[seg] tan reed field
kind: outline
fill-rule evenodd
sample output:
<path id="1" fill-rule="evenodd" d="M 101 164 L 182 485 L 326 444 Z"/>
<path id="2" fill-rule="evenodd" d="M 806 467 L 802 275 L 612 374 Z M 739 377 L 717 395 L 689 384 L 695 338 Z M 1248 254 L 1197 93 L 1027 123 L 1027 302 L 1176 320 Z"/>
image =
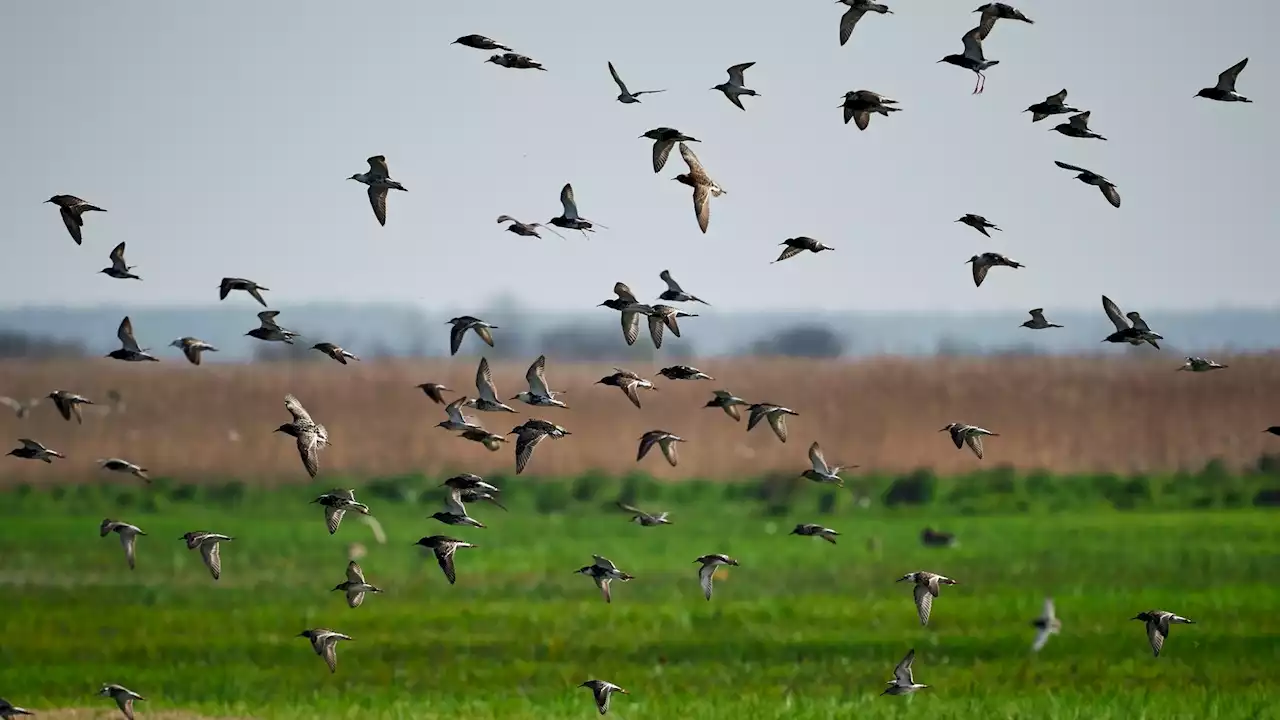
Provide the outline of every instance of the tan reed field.
<path id="1" fill-rule="evenodd" d="M 660 366 L 630 368 L 653 380 L 660 390 L 642 393 L 643 410 L 632 406 L 619 389 L 592 383 L 613 371 L 608 365 L 547 363 L 551 388 L 564 390 L 571 409 L 533 408 L 511 401 L 520 414 L 475 413 L 489 430 L 503 434 L 530 416 L 546 418 L 569 429 L 574 435 L 539 446 L 524 476 L 573 476 L 593 469 L 615 474 L 639 470 L 661 478 L 744 478 L 770 471 L 804 470 L 809 442 L 820 441 L 830 462 L 861 465 L 860 471 L 903 471 L 926 466 L 944 474 L 1002 465 L 1064 473 L 1100 471 L 1120 473 L 1196 469 L 1215 457 L 1234 467 L 1250 464 L 1262 453 L 1280 450 L 1280 439 L 1261 430 L 1280 421 L 1280 356 L 1222 358 L 1231 368 L 1208 373 L 1175 372 L 1181 358 L 1163 355 L 1156 359 L 1038 358 L 938 359 L 879 358 L 856 362 L 708 359 L 697 364 L 716 381 L 670 381 L 654 374 Z M 329 430 L 333 445 L 322 454 L 322 473 L 353 477 L 457 471 L 514 472 L 512 446 L 493 452 L 433 426 L 445 416 L 414 384 L 440 381 L 459 392 L 474 396 L 475 356 L 448 361 L 278 364 L 190 366 L 180 362 L 126 364 L 108 360 L 67 363 L 15 363 L 0 365 L 0 393 L 26 399 L 64 388 L 104 403 L 109 389 L 121 392 L 127 405 L 123 414 L 87 413 L 83 427 L 64 421 L 47 401 L 22 420 L 6 412 L 0 419 L 0 438 L 32 437 L 69 456 L 53 465 L 5 457 L 1 477 L 5 484 L 101 479 L 94 460 L 118 455 L 178 481 L 236 478 L 262 484 L 308 480 L 290 439 L 272 430 L 289 419 L 282 397 L 291 391 Z M 783 445 L 763 423 L 751 432 L 718 409 L 702 407 L 718 387 L 750 400 L 786 405 L 801 414 L 788 419 L 790 441 Z M 984 462 L 953 447 L 939 428 L 951 421 L 980 425 L 1002 435 L 988 440 Z M 669 467 L 657 452 L 636 463 L 638 437 L 653 428 L 684 436 L 678 468 Z M 498 395 L 507 399 L 524 389 L 525 364 L 494 364 Z"/>

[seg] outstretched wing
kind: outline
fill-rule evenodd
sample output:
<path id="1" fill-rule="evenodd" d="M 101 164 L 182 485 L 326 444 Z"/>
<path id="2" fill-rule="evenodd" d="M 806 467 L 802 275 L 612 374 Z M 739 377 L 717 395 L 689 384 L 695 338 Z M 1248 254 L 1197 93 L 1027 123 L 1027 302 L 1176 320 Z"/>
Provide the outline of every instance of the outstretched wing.
<path id="1" fill-rule="evenodd" d="M 1246 66 L 1248 62 L 1247 56 L 1246 58 L 1221 73 L 1218 77 L 1216 89 L 1228 92 L 1233 92 L 1239 74 Z"/>
<path id="2" fill-rule="evenodd" d="M 660 274 L 660 279 L 664 281 L 668 288 L 668 290 L 674 293 L 679 294 L 683 292 L 681 287 L 672 276 L 669 270 L 664 269 Z"/>
<path id="3" fill-rule="evenodd" d="M 1102 295 L 1102 303 L 1104 311 L 1118 331 L 1122 332 L 1129 329 L 1130 325 L 1117 305 L 1106 296 Z"/>
<path id="4" fill-rule="evenodd" d="M 437 547 L 434 552 L 438 563 L 441 569 L 451 585 L 456 583 L 456 574 L 454 562 L 454 554 L 456 549 L 453 545 Z"/>
<path id="5" fill-rule="evenodd" d="M 716 565 L 708 563 L 703 565 L 698 571 L 700 584 L 707 600 L 710 601 L 713 591 L 713 580 L 716 569 Z"/>
<path id="6" fill-rule="evenodd" d="M 927 625 L 931 612 L 933 596 L 929 589 L 926 585 L 916 585 L 914 588 L 914 597 L 921 625 Z"/>
<path id="7" fill-rule="evenodd" d="M 129 316 L 125 316 L 119 325 L 117 335 L 124 349 L 133 352 L 140 352 L 140 349 L 135 339 L 134 334 L 133 327 Z"/>
<path id="8" fill-rule="evenodd" d="M 631 94 L 618 74 L 611 61 L 608 61 L 608 68 L 612 78 L 619 88 L 622 95 L 629 95 Z"/>
<path id="9" fill-rule="evenodd" d="M 818 442 L 814 441 L 810 447 L 808 453 L 814 471 L 820 474 L 829 474 L 829 469 L 821 449 Z"/>
<path id="10" fill-rule="evenodd" d="M 1090 173 L 1092 172 L 1084 168 L 1059 161 L 1054 161 L 1058 167 L 1072 171 L 1084 173 Z"/>
<path id="11" fill-rule="evenodd" d="M 744 72 L 756 63 L 753 61 L 732 66 L 727 69 L 730 83 L 741 87 L 744 83 Z"/>
<path id="12" fill-rule="evenodd" d="M 573 220 L 580 219 L 578 215 L 573 189 L 570 183 L 566 183 L 560 194 L 560 198 L 563 208 L 563 216 L 567 219 Z"/>
<path id="13" fill-rule="evenodd" d="M 371 207 L 376 218 L 381 226 L 385 226 L 386 222 L 386 201 L 389 190 L 386 186 L 378 185 L 370 185 L 367 192 Z"/>
<path id="14" fill-rule="evenodd" d="M 304 424 L 313 424 L 312 418 L 295 396 L 288 394 L 285 397 L 285 405 L 286 409 L 293 417 L 295 423 Z"/>
<path id="15" fill-rule="evenodd" d="M 541 355 L 531 364 L 525 376 L 532 394 L 546 397 L 550 396 L 550 392 L 546 383 L 545 376 L 545 369 L 546 359 L 545 355 Z"/>

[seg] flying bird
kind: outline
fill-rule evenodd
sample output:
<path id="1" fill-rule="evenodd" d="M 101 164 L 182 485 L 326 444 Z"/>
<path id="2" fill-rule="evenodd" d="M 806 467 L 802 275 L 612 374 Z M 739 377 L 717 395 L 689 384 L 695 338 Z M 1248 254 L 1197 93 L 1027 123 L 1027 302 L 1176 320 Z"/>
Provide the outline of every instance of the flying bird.
<path id="1" fill-rule="evenodd" d="M 1022 112 L 1033 112 L 1032 122 L 1037 122 L 1055 114 L 1079 113 L 1079 109 L 1067 106 L 1065 102 L 1068 93 L 1065 88 L 1056 93 L 1047 97 L 1044 101 L 1033 104 Z"/>
<path id="2" fill-rule="evenodd" d="M 529 461 L 536 446 L 546 438 L 559 439 L 571 434 L 568 430 L 553 423 L 538 419 L 530 419 L 523 424 L 512 429 L 508 435 L 513 434 L 518 435 L 515 448 L 516 474 L 521 474 Z"/>
<path id="3" fill-rule="evenodd" d="M 986 252 L 979 255 L 972 256 L 966 263 L 972 263 L 972 276 L 976 287 L 980 287 L 984 280 L 990 268 L 1002 266 L 1017 269 L 1025 266 L 1012 260 L 999 253 Z"/>
<path id="4" fill-rule="evenodd" d="M 347 511 L 353 511 L 366 516 L 370 516 L 369 508 L 364 504 L 355 501 L 353 489 L 336 488 L 317 497 L 312 503 L 323 505 L 326 525 L 330 536 L 336 533 Z"/>
<path id="5" fill-rule="evenodd" d="M 445 498 L 444 503 L 444 510 L 433 513 L 430 517 L 442 523 L 449 525 L 462 525 L 484 529 L 486 526 L 474 518 L 470 517 L 461 498 L 461 491 L 451 488 Z"/>
<path id="6" fill-rule="evenodd" d="M 727 69 L 729 80 L 710 89 L 720 91 L 736 106 L 741 110 L 746 110 L 740 99 L 741 95 L 754 96 L 760 95 L 755 91 L 744 86 L 744 72 L 757 63 L 753 61 L 732 66 Z"/>
<path id="7" fill-rule="evenodd" d="M 178 347 L 191 364 L 200 366 L 202 353 L 206 351 L 217 352 L 217 348 L 206 342 L 194 337 L 184 337 L 175 340 L 169 344 L 172 347 Z"/>
<path id="8" fill-rule="evenodd" d="M 25 459 L 41 460 L 48 464 L 52 464 L 52 458 L 56 457 L 66 459 L 65 455 L 59 452 L 46 447 L 37 441 L 27 438 L 19 438 L 22 447 L 10 451 L 7 455 Z"/>
<path id="9" fill-rule="evenodd" d="M 987 36 L 997 20 L 1002 19 L 1015 20 L 1034 25 L 1034 21 L 1030 19 L 1020 11 L 1005 2 L 992 2 L 983 5 L 972 12 L 980 12 L 980 25 L 983 29 L 982 33 L 983 37 Z"/>
<path id="10" fill-rule="evenodd" d="M 135 279 L 142 280 L 138 275 L 128 272 L 136 267 L 126 265 L 124 255 L 126 243 L 121 241 L 111 252 L 109 256 L 112 265 L 99 271 L 101 273 L 117 279 Z"/>
<path id="11" fill-rule="evenodd" d="M 497 393 L 489 363 L 483 356 L 478 364 L 475 382 L 478 394 L 477 398 L 466 400 L 463 405 L 480 411 L 495 412 L 504 412 L 515 413 L 515 410 L 497 399 Z"/>
<path id="12" fill-rule="evenodd" d="M 10 408 L 18 419 L 25 419 L 35 407 L 41 403 L 42 398 L 31 398 L 24 402 L 14 398 L 5 396 L 0 396 L 0 404 Z"/>
<path id="13" fill-rule="evenodd" d="M 672 276 L 669 270 L 664 269 L 659 276 L 666 284 L 668 289 L 659 296 L 660 300 L 672 302 L 696 302 L 709 305 L 706 301 L 683 291 L 681 287 L 678 283 Z"/>
<path id="14" fill-rule="evenodd" d="M 575 199 L 574 191 L 570 183 L 566 183 L 560 194 L 560 201 L 562 205 L 562 214 L 548 221 L 553 226 L 580 231 L 586 237 L 586 231 L 594 232 L 593 228 L 597 226 L 608 229 L 606 226 L 590 221 L 580 216 Z"/>
<path id="15" fill-rule="evenodd" d="M 967 213 L 955 221 L 965 224 L 981 233 L 985 236 L 990 237 L 987 231 L 989 229 L 1001 231 L 1001 229 L 988 221 L 985 217 L 971 213 Z"/>
<path id="16" fill-rule="evenodd" d="M 1152 331 L 1137 311 L 1126 314 L 1122 314 L 1118 306 L 1106 296 L 1102 295 L 1102 303 L 1104 311 L 1117 330 L 1104 338 L 1103 342 L 1120 343 L 1127 343 L 1133 345 L 1140 345 L 1145 342 L 1159 350 L 1158 340 L 1163 340 L 1163 336 Z"/>
<path id="17" fill-rule="evenodd" d="M 132 323 L 129 316 L 125 316 L 118 327 L 117 336 L 122 345 L 120 349 L 114 350 L 105 357 L 129 362 L 152 361 L 159 361 L 156 357 L 149 354 L 149 349 L 141 349 L 135 339 Z"/>
<path id="18" fill-rule="evenodd" d="M 456 576 L 454 556 L 458 548 L 476 548 L 476 545 L 445 536 L 436 535 L 422 538 L 414 544 L 432 550 L 441 569 L 451 586 L 456 583 Z"/>
<path id="19" fill-rule="evenodd" d="M 768 403 L 759 403 L 749 406 L 748 411 L 749 416 L 748 420 L 747 431 L 751 430 L 763 419 L 767 419 L 770 426 L 781 442 L 787 442 L 787 429 L 785 419 L 786 415 L 798 416 L 799 413 L 788 408 Z"/>
<path id="20" fill-rule="evenodd" d="M 739 561 L 724 554 L 718 553 L 698 557 L 694 562 L 702 564 L 698 571 L 699 582 L 707 601 L 711 600 L 714 576 L 717 568 L 722 565 L 739 566 Z"/>
<path id="21" fill-rule="evenodd" d="M 772 261 L 771 264 L 783 261 L 796 255 L 806 250 L 815 253 L 834 249 L 812 238 L 804 236 L 789 238 L 779 244 L 787 246 L 775 261 Z"/>
<path id="22" fill-rule="evenodd" d="M 703 406 L 705 408 L 720 408 L 731 418 L 737 421 L 741 420 L 740 406 L 749 406 L 752 404 L 747 401 L 734 395 L 726 390 L 715 390 L 713 393 L 714 397 Z"/>
<path id="23" fill-rule="evenodd" d="M 465 396 L 461 396 L 448 404 L 445 408 L 447 419 L 437 424 L 437 427 L 452 431 L 465 431 L 471 429 L 483 429 L 482 425 L 473 417 L 463 414 L 461 409 L 470 399 Z"/>
<path id="24" fill-rule="evenodd" d="M 134 570 L 136 566 L 136 536 L 148 534 L 136 526 L 120 521 L 116 521 L 108 518 L 103 520 L 100 526 L 100 537 L 105 537 L 112 532 L 116 532 L 125 553 L 126 559 L 130 569 Z"/>
<path id="25" fill-rule="evenodd" d="M 685 439 L 663 430 L 650 430 L 640 437 L 637 458 L 637 463 L 647 454 L 654 445 L 658 445 L 663 455 L 671 466 L 675 467 L 678 462 L 678 457 L 676 443 L 685 441 Z"/>
<path id="26" fill-rule="evenodd" d="M 671 151 L 677 142 L 700 142 L 698 139 L 688 136 L 673 128 L 665 127 L 660 127 L 649 130 L 638 138 L 646 138 L 654 140 L 652 151 L 652 163 L 655 174 L 660 172 L 665 165 Z"/>
<path id="27" fill-rule="evenodd" d="M 47 397 L 52 400 L 61 415 L 69 422 L 74 416 L 78 424 L 83 424 L 83 419 L 80 404 L 94 405 L 92 401 L 80 395 L 62 390 L 56 390 L 49 393 Z"/>
<path id="28" fill-rule="evenodd" d="M 490 348 L 495 346 L 491 330 L 500 328 L 472 316 L 461 316 L 453 318 L 446 323 L 453 326 L 450 332 L 450 343 L 451 355 L 456 355 L 468 330 L 474 331 Z"/>
<path id="29" fill-rule="evenodd" d="M 1047 642 L 1050 636 L 1059 632 L 1061 628 L 1061 621 L 1056 617 L 1053 599 L 1046 597 L 1044 603 L 1042 612 L 1039 617 L 1032 621 L 1032 625 L 1037 631 L 1032 647 L 1033 652 L 1039 652 Z"/>
<path id="30" fill-rule="evenodd" d="M 101 689 L 98 694 L 105 697 L 110 697 L 115 701 L 118 707 L 127 720 L 134 720 L 134 714 L 133 705 L 135 700 L 146 700 L 146 698 L 118 684 L 105 684 Z"/>
<path id="31" fill-rule="evenodd" d="M 1108 139 L 1092 131 L 1088 127 L 1088 121 L 1092 111 L 1085 111 L 1069 117 L 1067 123 L 1061 123 L 1055 126 L 1052 130 L 1069 137 L 1089 139 L 1090 138 L 1104 140 Z"/>
<path id="32" fill-rule="evenodd" d="M 976 80 L 973 94 L 979 94 L 983 92 L 985 84 L 985 70 L 1000 63 L 998 60 L 987 60 L 983 53 L 982 42 L 987 33 L 986 25 L 988 21 L 984 20 L 983 24 L 970 30 L 962 37 L 963 53 L 947 55 L 938 63 L 946 63 L 969 70 L 976 75 Z"/>
<path id="33" fill-rule="evenodd" d="M 126 460 L 118 458 L 110 458 L 98 460 L 102 469 L 114 472 L 130 474 L 143 480 L 149 484 L 152 482 L 147 474 L 147 469 Z"/>
<path id="34" fill-rule="evenodd" d="M 619 570 L 613 562 L 599 555 L 593 555 L 593 563 L 574 572 L 592 577 L 600 590 L 606 603 L 611 603 L 611 596 L 610 585 L 613 580 L 619 580 L 625 583 L 635 577 Z"/>
<path id="35" fill-rule="evenodd" d="M 518 400 L 531 406 L 568 408 L 567 404 L 555 397 L 563 391 L 551 391 L 547 384 L 545 376 L 546 356 L 541 354 L 530 366 L 526 373 L 526 381 L 530 389 L 519 393 L 511 400 Z"/>
<path id="36" fill-rule="evenodd" d="M 386 158 L 380 154 L 367 159 L 370 168 L 367 172 L 354 174 L 348 179 L 358 181 L 368 186 L 368 197 L 375 216 L 381 226 L 386 226 L 386 204 L 388 192 L 392 189 L 406 191 L 405 187 L 400 183 L 390 178 Z"/>
<path id="37" fill-rule="evenodd" d="M 56 204 L 59 208 L 60 214 L 66 228 L 77 245 L 82 245 L 83 213 L 91 211 L 107 212 L 105 209 L 92 205 L 77 197 L 70 195 L 56 195 L 43 202 Z"/>
<path id="38" fill-rule="evenodd" d="M 1169 633 L 1171 624 L 1196 624 L 1194 621 L 1171 612 L 1159 610 L 1151 610 L 1140 613 L 1131 619 L 1144 621 L 1149 640 L 1154 656 L 1158 658 Z"/>
<path id="39" fill-rule="evenodd" d="M 261 325 L 244 334 L 266 342 L 283 342 L 287 344 L 293 344 L 293 339 L 302 336 L 281 326 L 274 320 L 281 312 L 272 309 L 256 313 Z"/>
<path id="40" fill-rule="evenodd" d="M 802 477 L 817 483 L 832 483 L 839 487 L 845 486 L 843 480 L 839 475 L 841 470 L 854 468 L 859 466 L 829 466 L 826 461 L 818 442 L 814 441 L 807 452 L 812 466 L 802 473 Z"/>
<path id="41" fill-rule="evenodd" d="M 269 307 L 260 293 L 270 289 L 262 286 L 251 280 L 240 278 L 228 278 L 224 277 L 219 284 L 220 300 L 225 300 L 232 290 L 238 290 L 246 292 L 256 300 L 264 307 Z"/>
<path id="42" fill-rule="evenodd" d="M 541 64 L 524 55 L 512 52 L 492 55 L 486 62 L 493 63 L 502 67 L 513 69 L 533 69 L 546 71 L 546 68 Z"/>
<path id="43" fill-rule="evenodd" d="M 836 0 L 848 6 L 848 10 L 842 15 L 839 26 L 839 43 L 842 47 L 846 44 L 859 20 L 868 12 L 873 12 L 881 14 L 893 14 L 886 5 L 875 3 L 868 0 Z"/>
<path id="44" fill-rule="evenodd" d="M 297 637 L 303 637 L 309 640 L 315 653 L 323 658 L 332 673 L 336 673 L 336 643 L 340 640 L 353 640 L 350 636 L 331 630 L 323 628 L 303 630 Z"/>
<path id="45" fill-rule="evenodd" d="M 694 153 L 684 142 L 680 142 L 679 147 L 681 155 L 689 167 L 689 172 L 678 175 L 673 179 L 693 188 L 693 204 L 697 221 L 701 231 L 705 234 L 709 223 L 709 201 L 711 197 L 718 197 L 726 193 L 709 175 Z"/>
<path id="46" fill-rule="evenodd" d="M 651 382 L 631 371 L 619 368 L 614 368 L 614 374 L 603 378 L 595 383 L 618 387 L 637 408 L 642 408 L 638 394 L 638 389 L 657 390 Z"/>
<path id="47" fill-rule="evenodd" d="M 935 573 L 924 571 L 917 571 L 906 574 L 897 580 L 897 582 L 910 581 L 914 584 L 913 594 L 919 617 L 922 626 L 927 625 L 930 617 L 933 599 L 939 596 L 940 585 L 958 585 L 957 581 Z"/>
<path id="48" fill-rule="evenodd" d="M 681 337 L 681 333 L 677 323 L 677 317 L 698 317 L 698 314 L 688 313 L 667 305 L 652 305 L 648 314 L 648 322 L 651 338 L 656 349 L 660 349 L 663 341 L 664 327 L 670 330 L 677 338 Z"/>
<path id="49" fill-rule="evenodd" d="M 909 650 L 902 660 L 898 663 L 893 672 L 894 679 L 886 683 L 888 687 L 880 695 L 906 695 L 930 686 L 917 683 L 913 679 L 912 665 L 915 655 L 914 648 Z"/>
<path id="50" fill-rule="evenodd" d="M 524 223 L 509 215 L 499 215 L 497 219 L 497 224 L 510 223 L 506 228 L 507 231 L 521 236 L 541 238 L 541 236 L 538 232 L 538 228 L 543 228 L 564 239 L 564 236 L 559 233 L 552 228 L 540 223 Z"/>
<path id="51" fill-rule="evenodd" d="M 639 96 L 646 94 L 651 94 L 663 92 L 666 90 L 650 90 L 630 92 L 618 74 L 611 61 L 608 61 L 608 68 L 613 80 L 617 85 L 620 91 L 617 100 L 621 103 L 625 104 L 640 103 Z"/>
<path id="52" fill-rule="evenodd" d="M 1250 99 L 1237 93 L 1235 87 L 1238 76 L 1248 63 L 1247 57 L 1221 73 L 1215 86 L 1210 88 L 1202 88 L 1195 97 L 1202 97 L 1213 100 L 1225 102 L 1238 102 L 1251 103 Z M 72 232 L 75 238 L 76 233 Z"/>
<path id="53" fill-rule="evenodd" d="M 674 365 L 660 369 L 657 374 L 672 380 L 715 380 L 715 378 L 701 371 L 694 367 L 686 365 Z"/>
<path id="54" fill-rule="evenodd" d="M 485 36 L 476 34 L 473 34 L 460 37 L 450 44 L 459 44 L 476 49 L 485 50 L 501 50 L 509 52 L 514 51 L 510 47 L 500 44 Z"/>
<path id="55" fill-rule="evenodd" d="M 1047 322 L 1044 316 L 1043 308 L 1035 308 L 1028 311 L 1032 318 L 1024 322 L 1021 326 L 1034 329 L 1060 328 L 1064 326 Z"/>
<path id="56" fill-rule="evenodd" d="M 26 715 L 28 716 L 36 714 L 31 711 L 14 705 L 5 699 L 0 698 L 0 718 L 6 719 Z"/>
<path id="57" fill-rule="evenodd" d="M 334 587 L 333 591 L 345 591 L 346 599 L 349 607 L 353 609 L 358 607 L 363 603 L 366 593 L 380 593 L 382 590 L 366 582 L 363 571 L 353 559 L 348 565 L 346 571 L 347 580 Z"/>
<path id="58" fill-rule="evenodd" d="M 609 709 L 611 693 L 618 692 L 624 694 L 629 694 L 628 691 L 615 684 L 603 680 L 593 679 L 585 682 L 577 687 L 586 687 L 592 690 L 595 703 L 600 714 L 605 715 Z"/>
<path id="59" fill-rule="evenodd" d="M 673 523 L 668 518 L 669 512 L 655 513 L 648 513 L 636 507 L 618 500 L 616 505 L 623 511 L 632 515 L 631 521 L 645 527 L 650 527 Z"/>
<path id="60" fill-rule="evenodd" d="M 902 110 L 895 106 L 898 101 L 868 90 L 858 90 L 845 93 L 842 103 L 844 122 L 847 125 L 851 119 L 855 121 L 856 126 L 861 130 L 865 131 L 869 125 L 871 114 L 876 113 L 886 116 L 893 112 Z"/>
<path id="61" fill-rule="evenodd" d="M 360 362 L 360 358 L 341 347 L 335 344 L 326 342 L 315 344 L 311 349 L 319 351 L 325 354 L 343 365 L 347 365 L 347 358 Z"/>
<path id="62" fill-rule="evenodd" d="M 481 427 L 469 427 L 459 433 L 459 437 L 470 441 L 477 442 L 483 445 L 490 451 L 497 451 L 506 440 L 503 436 L 492 433 Z"/>
<path id="63" fill-rule="evenodd" d="M 838 543 L 835 538 L 841 534 L 832 529 L 815 524 L 807 523 L 805 524 L 797 524 L 795 528 L 789 534 L 794 535 L 819 537 L 833 545 Z"/>
<path id="64" fill-rule="evenodd" d="M 428 382 L 416 385 L 415 387 L 422 390 L 426 396 L 438 404 L 446 404 L 441 391 L 453 391 L 442 384 Z"/>
<path id="65" fill-rule="evenodd" d="M 1188 370 L 1192 372 L 1206 372 L 1218 369 L 1225 369 L 1230 366 L 1224 365 L 1208 359 L 1200 357 L 1186 357 L 1184 364 L 1176 369 L 1179 371 Z"/>
<path id="66" fill-rule="evenodd" d="M 329 445 L 327 431 L 323 425 L 315 422 L 297 398 L 290 393 L 285 396 L 285 409 L 294 417 L 291 422 L 280 425 L 274 432 L 281 432 L 295 438 L 297 448 L 303 464 L 310 477 L 314 478 L 318 472 L 318 455 L 320 450 Z"/>
<path id="67" fill-rule="evenodd" d="M 953 422 L 938 431 L 941 432 L 949 432 L 951 438 L 957 449 L 961 449 L 966 444 L 978 459 L 983 459 L 983 436 L 1000 436 L 998 434 L 977 426 Z"/>
<path id="68" fill-rule="evenodd" d="M 1085 183 L 1097 186 L 1108 201 L 1114 208 L 1119 208 L 1121 204 L 1121 199 L 1116 186 L 1104 177 L 1089 170 L 1059 161 L 1054 162 L 1060 168 L 1080 173 L 1075 178 Z"/>
<path id="69" fill-rule="evenodd" d="M 185 540 L 188 550 L 199 548 L 204 563 L 207 567 L 215 581 L 219 579 L 221 573 L 220 542 L 233 541 L 234 537 L 204 531 L 185 532 L 181 539 Z"/>

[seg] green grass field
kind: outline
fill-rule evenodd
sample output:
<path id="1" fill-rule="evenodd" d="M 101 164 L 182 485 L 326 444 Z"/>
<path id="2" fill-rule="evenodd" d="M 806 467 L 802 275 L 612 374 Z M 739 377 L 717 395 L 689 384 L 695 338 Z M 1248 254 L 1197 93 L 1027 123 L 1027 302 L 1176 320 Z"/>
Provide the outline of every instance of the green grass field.
<path id="1" fill-rule="evenodd" d="M 357 489 L 388 533 L 383 546 L 351 515 L 332 538 L 313 499 L 326 486 L 264 492 L 118 485 L 43 493 L 18 489 L 0 497 L 0 696 L 39 712 L 90 707 L 109 717 L 115 706 L 94 694 L 102 682 L 120 682 L 150 699 L 138 705 L 139 718 L 168 709 L 221 717 L 294 718 L 596 718 L 589 690 L 574 687 L 590 677 L 612 680 L 632 694 L 615 696 L 610 717 L 847 718 L 1014 718 L 1101 720 L 1274 718 L 1280 662 L 1280 528 L 1273 510 L 1125 511 L 1101 509 L 976 516 L 935 506 L 896 510 L 840 504 L 830 515 L 817 513 L 819 488 L 805 485 L 786 514 L 707 483 L 670 489 L 640 505 L 672 512 L 673 526 L 642 528 L 609 506 L 616 493 L 583 491 L 580 482 L 554 490 L 562 512 L 547 512 L 546 490 L 518 486 L 521 480 L 490 479 L 507 489 L 509 514 L 483 503 L 470 507 L 487 529 L 452 528 L 427 519 L 435 503 Z M 962 584 L 943 588 L 928 628 L 919 625 L 903 573 L 920 569 L 944 573 Z M 353 611 L 332 587 L 343 580 L 349 542 L 368 547 L 361 563 L 370 581 L 386 590 Z M 456 587 L 412 543 L 431 534 L 449 534 L 482 546 L 458 551 Z M 223 577 L 217 583 L 178 537 L 191 529 L 234 535 L 223 548 Z M 1179 612 L 1199 624 L 1175 627 L 1160 658 L 1153 658 L 1136 612 L 1157 608 Z M 637 579 L 614 585 L 614 603 L 606 606 L 590 579 L 573 573 L 594 553 L 604 554 Z M 320 625 L 355 637 L 339 646 L 338 673 L 331 675 L 298 632 Z M 1053 595 L 1065 629 L 1039 655 L 1030 654 L 1031 627 L 1045 595 Z M 139 539 L 137 571 L 129 572 L 116 536 L 97 536 L 103 516 L 133 522 L 149 534 Z M 916 680 L 932 686 L 912 697 L 878 696 L 897 661 L 914 646 Z M 709 552 L 728 552 L 742 564 L 718 575 L 713 601 L 701 597 L 693 558 Z M 787 534 L 796 522 L 818 522 L 843 532 L 838 546 Z M 959 548 L 925 548 L 917 538 L 925 524 L 958 534 Z"/>

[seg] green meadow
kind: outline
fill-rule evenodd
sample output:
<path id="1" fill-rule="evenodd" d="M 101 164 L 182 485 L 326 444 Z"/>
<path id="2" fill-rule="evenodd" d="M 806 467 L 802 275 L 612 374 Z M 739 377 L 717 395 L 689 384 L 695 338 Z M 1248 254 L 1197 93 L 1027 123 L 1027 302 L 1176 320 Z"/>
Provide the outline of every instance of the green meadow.
<path id="1" fill-rule="evenodd" d="M 219 717 L 294 718 L 597 718 L 585 679 L 605 678 L 631 691 L 615 697 L 609 715 L 624 718 L 1022 718 L 1092 720 L 1274 718 L 1280 674 L 1280 524 L 1272 505 L 1280 482 L 1265 471 L 1231 477 L 1212 467 L 1199 474 L 1164 478 L 1017 476 L 1003 469 L 965 478 L 866 478 L 844 491 L 777 478 L 735 484 L 696 482 L 662 485 L 644 477 L 549 480 L 492 477 L 510 512 L 482 502 L 468 507 L 487 529 L 448 527 L 428 518 L 440 499 L 439 478 L 407 477 L 348 483 L 381 521 L 386 543 L 350 513 L 335 536 L 328 535 L 315 496 L 332 485 L 259 490 L 241 482 L 202 487 L 159 480 L 149 488 L 125 484 L 10 489 L 0 498 L 0 696 L 39 712 L 88 707 L 114 713 L 110 700 L 93 696 L 102 683 L 118 682 L 149 698 L 137 706 L 139 718 L 167 709 Z M 922 569 L 958 579 L 935 602 L 929 627 L 920 627 L 903 573 Z M 351 610 L 333 586 L 341 582 L 352 542 L 368 550 L 360 561 L 369 581 L 385 590 Z M 413 543 L 433 533 L 451 535 L 481 546 L 458 551 L 456 586 Z M 222 547 L 222 580 L 215 582 L 179 536 L 194 529 L 235 536 Z M 1141 622 L 1128 619 L 1146 609 L 1168 609 L 1198 621 L 1174 627 L 1159 659 L 1153 657 Z M 613 586 L 613 604 L 605 604 L 590 578 L 574 574 L 597 552 L 636 578 Z M 338 673 L 330 673 L 298 632 L 319 625 L 354 637 L 338 645 Z M 879 696 L 899 658 L 916 648 L 915 678 L 932 686 L 910 697 Z M 1038 654 L 1030 653 L 1033 620 L 1047 594 L 1054 598 L 1065 629 Z M 141 526 L 137 571 L 129 571 L 117 537 L 97 535 L 104 516 Z M 699 591 L 694 557 L 717 551 L 736 557 L 742 566 L 720 570 L 711 602 Z M 621 497 L 652 511 L 671 511 L 672 526 L 640 527 L 612 504 Z M 817 522 L 842 532 L 838 545 L 787 534 L 799 522 Z M 958 547 L 924 547 L 918 537 L 925 525 L 957 534 Z"/>

